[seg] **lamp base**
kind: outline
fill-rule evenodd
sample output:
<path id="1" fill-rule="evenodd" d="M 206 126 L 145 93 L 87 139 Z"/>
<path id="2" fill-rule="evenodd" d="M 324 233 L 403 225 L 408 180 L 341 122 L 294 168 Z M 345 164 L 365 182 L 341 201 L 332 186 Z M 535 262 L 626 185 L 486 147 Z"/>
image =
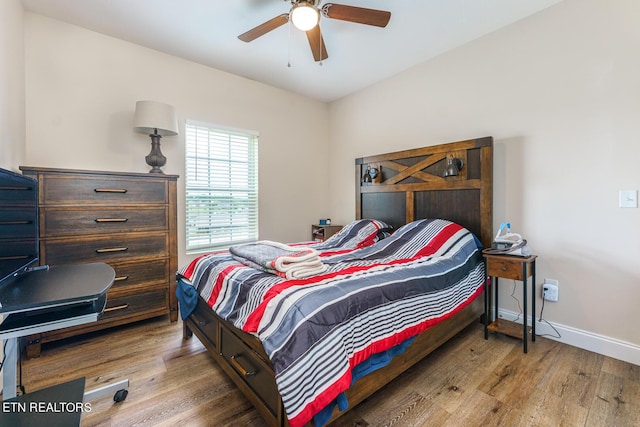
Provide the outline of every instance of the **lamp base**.
<path id="1" fill-rule="evenodd" d="M 162 136 L 158 134 L 150 134 L 151 142 L 151 151 L 145 158 L 147 164 L 153 168 L 148 173 L 157 173 L 161 174 L 165 173 L 159 167 L 166 165 L 166 157 L 162 153 L 160 147 L 160 140 Z"/>

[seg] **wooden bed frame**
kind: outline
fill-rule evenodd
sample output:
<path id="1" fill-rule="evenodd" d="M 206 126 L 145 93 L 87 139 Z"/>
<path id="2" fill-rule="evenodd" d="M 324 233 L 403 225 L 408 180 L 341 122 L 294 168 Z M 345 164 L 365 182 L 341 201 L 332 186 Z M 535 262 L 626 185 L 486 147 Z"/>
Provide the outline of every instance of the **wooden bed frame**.
<path id="1" fill-rule="evenodd" d="M 396 227 L 420 218 L 445 218 L 461 224 L 476 234 L 485 247 L 489 247 L 492 239 L 493 141 L 491 137 L 476 139 L 432 146 L 356 159 L 356 217 L 378 219 Z M 276 386 L 274 373 L 263 347 L 257 338 L 238 329 L 216 315 L 200 297 L 196 309 L 184 322 L 184 339 L 195 334 L 242 392 L 271 426 L 288 426 L 288 421 Z M 418 336 L 405 352 L 395 357 L 390 364 L 358 380 L 346 393 L 351 409 L 472 323 L 478 320 L 484 311 L 483 298 L 477 298 L 474 302 L 452 317 L 432 327 Z M 449 156 L 462 159 L 463 165 L 458 176 L 443 177 Z M 365 182 L 364 178 L 367 168 L 378 168 L 379 174 L 372 182 Z M 335 408 L 331 421 L 344 414 Z"/>

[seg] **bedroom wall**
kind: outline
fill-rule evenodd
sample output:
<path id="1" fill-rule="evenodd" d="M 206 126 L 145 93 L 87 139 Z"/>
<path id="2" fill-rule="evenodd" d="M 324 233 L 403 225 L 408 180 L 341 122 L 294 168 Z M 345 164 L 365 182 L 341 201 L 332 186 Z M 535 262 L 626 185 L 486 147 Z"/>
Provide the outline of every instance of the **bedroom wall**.
<path id="1" fill-rule="evenodd" d="M 136 100 L 156 100 L 174 105 L 178 112 L 180 136 L 162 138 L 162 151 L 168 159 L 163 171 L 184 176 L 184 122 L 189 119 L 259 132 L 259 180 L 260 238 L 289 242 L 310 239 L 311 223 L 327 215 L 328 179 L 325 174 L 316 174 L 309 180 L 309 170 L 328 162 L 328 105 L 301 96 L 233 75 L 32 13 L 25 13 L 26 83 L 26 164 L 30 166 L 57 167 L 81 169 L 148 172 L 144 157 L 150 150 L 150 137 L 132 130 Z M 181 265 L 189 259 L 184 250 L 184 181 L 180 178 L 178 199 L 179 251 Z M 296 120 L 291 120 L 294 111 Z"/>
<path id="2" fill-rule="evenodd" d="M 16 165 L 23 161 L 25 156 L 25 149 L 24 140 L 25 136 L 24 67 L 23 9 L 20 0 L 5 0 L 0 3 L 0 167 L 11 170 L 16 170 Z"/>
<path id="3" fill-rule="evenodd" d="M 353 159 L 362 156 L 485 136 L 494 136 L 494 231 L 505 219 L 528 240 L 538 258 L 538 284 L 546 277 L 559 280 L 559 302 L 545 304 L 543 317 L 559 327 L 566 342 L 640 364 L 640 331 L 635 320 L 640 297 L 640 271 L 637 266 L 640 255 L 640 209 L 618 207 L 618 190 L 640 189 L 640 170 L 635 163 L 640 156 L 640 2 L 633 0 L 566 0 L 557 5 L 332 104 L 330 110 L 332 161 L 330 165 L 331 218 L 342 223 L 354 218 Z M 500 307 L 508 316 L 521 312 L 510 295 L 514 284 L 502 281 Z M 520 284 L 514 294 L 522 300 Z M 540 314 L 541 302 L 538 298 L 536 317 Z"/>

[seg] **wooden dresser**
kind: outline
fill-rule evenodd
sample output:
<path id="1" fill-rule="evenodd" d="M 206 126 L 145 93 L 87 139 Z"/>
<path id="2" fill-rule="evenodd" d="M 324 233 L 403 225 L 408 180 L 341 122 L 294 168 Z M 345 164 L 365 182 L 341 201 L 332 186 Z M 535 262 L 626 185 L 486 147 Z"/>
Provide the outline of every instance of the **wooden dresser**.
<path id="1" fill-rule="evenodd" d="M 41 344 L 84 333 L 158 316 L 169 315 L 170 321 L 177 321 L 178 305 L 175 293 L 175 274 L 177 270 L 177 216 L 176 197 L 177 175 L 92 171 L 30 167 L 20 166 L 23 174 L 37 179 L 39 188 L 39 237 L 40 265 L 56 265 L 101 262 L 109 263 L 116 270 L 116 280 L 107 295 L 107 306 L 103 315 L 97 323 L 28 336 L 27 357 L 38 357 Z"/>

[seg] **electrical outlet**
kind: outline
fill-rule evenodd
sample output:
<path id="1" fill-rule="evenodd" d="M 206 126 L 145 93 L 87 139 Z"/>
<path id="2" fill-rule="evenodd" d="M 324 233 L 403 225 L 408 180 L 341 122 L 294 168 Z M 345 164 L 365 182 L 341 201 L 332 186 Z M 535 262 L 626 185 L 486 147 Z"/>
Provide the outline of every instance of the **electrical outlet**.
<path id="1" fill-rule="evenodd" d="M 638 194 L 637 190 L 619 190 L 619 207 L 624 208 L 638 208 Z"/>
<path id="2" fill-rule="evenodd" d="M 557 284 L 544 283 L 542 286 L 542 291 L 543 299 L 548 300 L 546 301 L 557 302 L 558 300 L 558 288 Z"/>

